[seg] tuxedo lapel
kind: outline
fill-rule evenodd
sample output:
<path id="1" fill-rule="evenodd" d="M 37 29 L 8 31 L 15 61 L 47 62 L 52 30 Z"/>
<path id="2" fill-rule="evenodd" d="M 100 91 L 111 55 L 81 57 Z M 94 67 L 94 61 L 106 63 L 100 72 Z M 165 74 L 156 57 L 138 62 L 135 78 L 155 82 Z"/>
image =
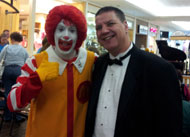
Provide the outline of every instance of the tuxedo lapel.
<path id="1" fill-rule="evenodd" d="M 108 64 L 107 59 L 108 61 L 109 56 L 107 53 L 104 58 L 102 58 L 100 62 L 97 64 L 96 63 L 97 67 L 96 70 L 97 70 L 94 74 L 95 78 L 100 79 L 96 81 L 98 81 L 95 86 L 96 87 L 95 91 L 100 91 L 101 86 L 103 82 L 104 77 L 107 69 Z"/>
<path id="2" fill-rule="evenodd" d="M 100 89 L 102 85 L 103 81 L 106 71 L 108 64 L 107 60 L 108 56 L 108 54 L 106 54 L 104 58 L 101 58 L 99 62 L 98 61 L 98 65 L 97 63 L 95 67 L 96 72 L 93 73 L 93 77 L 95 77 L 92 79 L 95 79 L 93 83 L 93 92 L 95 92 L 95 96 L 96 104 L 99 96 Z"/>
<path id="3" fill-rule="evenodd" d="M 107 60 L 108 53 L 106 56 L 99 58 L 98 62 L 96 62 L 95 67 L 95 71 L 93 72 L 92 85 L 93 89 L 92 87 L 91 97 L 89 101 L 89 105 L 90 107 L 88 108 L 87 117 L 89 123 L 92 123 L 88 125 L 92 125 L 91 126 L 95 124 L 96 109 L 97 109 L 98 100 L 101 86 L 105 75 L 108 64 L 106 60 Z"/>

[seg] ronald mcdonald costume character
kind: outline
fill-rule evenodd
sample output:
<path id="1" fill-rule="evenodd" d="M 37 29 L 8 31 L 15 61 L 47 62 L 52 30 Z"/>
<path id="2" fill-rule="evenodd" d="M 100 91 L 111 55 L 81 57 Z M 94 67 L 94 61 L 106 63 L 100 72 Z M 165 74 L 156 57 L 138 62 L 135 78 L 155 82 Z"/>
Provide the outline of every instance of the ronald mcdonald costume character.
<path id="1" fill-rule="evenodd" d="M 53 8 L 48 14 L 45 26 L 48 42 L 52 45 L 45 51 L 35 55 L 28 59 L 22 69 L 22 74 L 17 79 L 17 83 L 13 86 L 8 98 L 7 104 L 11 111 L 17 111 L 24 107 L 31 102 L 30 109 L 26 132 L 26 137 L 84 137 L 84 128 L 87 105 L 88 105 L 89 89 L 91 81 L 91 74 L 94 62 L 96 57 L 93 53 L 86 50 L 81 47 L 82 43 L 86 39 L 87 25 L 84 15 L 75 7 L 67 5 L 61 5 Z"/>

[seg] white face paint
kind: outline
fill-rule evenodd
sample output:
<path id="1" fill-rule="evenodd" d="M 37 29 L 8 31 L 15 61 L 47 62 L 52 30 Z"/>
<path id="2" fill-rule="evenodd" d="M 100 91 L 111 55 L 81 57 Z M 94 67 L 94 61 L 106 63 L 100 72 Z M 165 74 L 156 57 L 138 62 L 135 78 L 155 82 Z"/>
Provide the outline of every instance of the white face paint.
<path id="1" fill-rule="evenodd" d="M 71 59 L 76 56 L 76 52 L 75 47 L 77 40 L 77 30 L 76 26 L 71 23 L 67 21 L 66 22 L 65 24 L 63 20 L 61 20 L 58 24 L 55 31 L 54 35 L 55 45 L 55 50 L 56 54 L 59 54 L 57 55 L 64 59 Z"/>

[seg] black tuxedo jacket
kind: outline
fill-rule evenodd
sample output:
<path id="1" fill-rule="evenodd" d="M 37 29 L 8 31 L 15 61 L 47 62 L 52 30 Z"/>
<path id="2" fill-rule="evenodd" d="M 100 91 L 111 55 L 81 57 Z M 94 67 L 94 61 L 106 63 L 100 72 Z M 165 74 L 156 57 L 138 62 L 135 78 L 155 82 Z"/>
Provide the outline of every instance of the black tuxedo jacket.
<path id="1" fill-rule="evenodd" d="M 139 49 L 134 46 L 126 72 L 125 76 L 122 86 L 118 109 L 116 122 L 115 129 L 115 133 L 114 137 L 178 137 L 181 135 L 182 123 L 182 111 L 181 94 L 176 72 L 172 65 L 161 58 L 151 53 L 148 53 Z M 93 75 L 91 95 L 88 108 L 86 120 L 85 137 L 92 137 L 94 130 L 96 116 L 96 112 L 99 95 L 100 90 L 108 64 L 107 62 L 108 54 L 107 54 L 98 58 L 95 64 Z"/>

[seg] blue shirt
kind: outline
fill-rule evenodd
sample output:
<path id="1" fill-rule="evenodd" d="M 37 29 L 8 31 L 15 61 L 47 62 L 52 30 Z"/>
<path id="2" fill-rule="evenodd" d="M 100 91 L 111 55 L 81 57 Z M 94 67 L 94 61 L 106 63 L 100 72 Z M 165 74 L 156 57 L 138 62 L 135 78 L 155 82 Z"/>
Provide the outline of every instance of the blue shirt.
<path id="1" fill-rule="evenodd" d="M 0 53 L 2 50 L 6 45 L 7 44 L 3 45 L 0 44 Z"/>
<path id="2" fill-rule="evenodd" d="M 5 66 L 12 65 L 16 65 L 23 66 L 26 60 L 29 56 L 26 50 L 20 45 L 6 45 L 8 46 L 4 46 L 7 48 L 3 48 L 3 49 L 0 54 L 0 61 L 2 60 L 4 53 L 5 55 Z"/>

